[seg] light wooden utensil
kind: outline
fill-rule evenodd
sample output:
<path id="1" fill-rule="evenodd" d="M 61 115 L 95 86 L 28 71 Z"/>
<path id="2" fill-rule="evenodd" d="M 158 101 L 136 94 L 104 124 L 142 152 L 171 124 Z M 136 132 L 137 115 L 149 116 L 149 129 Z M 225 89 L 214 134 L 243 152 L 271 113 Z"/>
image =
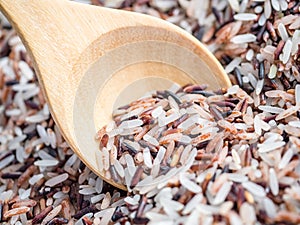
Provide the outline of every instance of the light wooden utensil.
<path id="1" fill-rule="evenodd" d="M 209 84 L 211 89 L 231 86 L 230 81 L 219 63 L 209 51 L 191 35 L 176 26 L 162 20 L 145 15 L 131 12 L 97 7 L 64 0 L 0 0 L 0 8 L 16 30 L 33 60 L 35 69 L 41 86 L 54 119 L 68 143 L 81 160 L 94 172 L 108 182 L 119 188 L 126 189 L 123 185 L 114 182 L 99 171 L 95 153 L 98 149 L 98 145 L 94 138 L 97 130 L 110 121 L 113 108 L 129 102 L 140 97 L 148 91 L 168 88 L 175 83 L 182 85 L 189 83 L 202 83 Z"/>

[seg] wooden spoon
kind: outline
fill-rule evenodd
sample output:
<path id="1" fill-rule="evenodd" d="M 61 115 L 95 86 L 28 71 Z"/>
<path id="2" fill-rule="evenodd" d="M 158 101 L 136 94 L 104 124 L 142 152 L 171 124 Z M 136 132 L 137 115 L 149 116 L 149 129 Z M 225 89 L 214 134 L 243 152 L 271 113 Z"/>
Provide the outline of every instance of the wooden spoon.
<path id="1" fill-rule="evenodd" d="M 94 138 L 97 130 L 109 122 L 114 108 L 138 98 L 150 90 L 168 89 L 173 83 L 184 85 L 188 83 L 204 83 L 210 85 L 211 89 L 231 86 L 230 82 L 221 65 L 205 47 L 191 35 L 176 26 L 162 20 L 142 14 L 87 5 L 64 0 L 0 0 L 0 8 L 16 30 L 34 62 L 34 67 L 52 115 L 67 142 L 82 161 L 94 172 L 105 180 L 118 188 L 125 189 L 123 185 L 114 182 L 99 171 L 95 154 L 98 149 L 98 145 Z"/>

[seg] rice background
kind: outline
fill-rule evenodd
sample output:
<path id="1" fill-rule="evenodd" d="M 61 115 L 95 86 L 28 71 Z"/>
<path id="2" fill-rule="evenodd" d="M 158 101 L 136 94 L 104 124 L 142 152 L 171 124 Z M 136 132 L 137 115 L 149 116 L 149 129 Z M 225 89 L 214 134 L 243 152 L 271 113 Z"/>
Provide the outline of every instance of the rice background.
<path id="1" fill-rule="evenodd" d="M 1 18 L 0 45 L 0 219 L 2 224 L 162 224 L 300 224 L 300 165 L 299 161 L 300 143 L 300 85 L 300 47 L 300 5 L 299 1 L 275 0 L 190 0 L 151 0 L 126 0 L 104 1 L 92 0 L 79 2 L 142 12 L 170 21 L 191 33 L 205 44 L 221 62 L 235 86 L 226 92 L 237 99 L 236 106 L 247 97 L 249 105 L 237 120 L 227 121 L 238 125 L 220 124 L 231 133 L 236 130 L 244 132 L 245 136 L 240 135 L 238 142 L 233 142 L 226 147 L 225 142 L 216 161 L 207 170 L 195 172 L 192 168 L 164 185 L 151 191 L 144 195 L 122 192 L 104 182 L 89 170 L 73 153 L 61 136 L 51 117 L 32 68 L 32 63 L 20 40 L 5 19 Z"/>

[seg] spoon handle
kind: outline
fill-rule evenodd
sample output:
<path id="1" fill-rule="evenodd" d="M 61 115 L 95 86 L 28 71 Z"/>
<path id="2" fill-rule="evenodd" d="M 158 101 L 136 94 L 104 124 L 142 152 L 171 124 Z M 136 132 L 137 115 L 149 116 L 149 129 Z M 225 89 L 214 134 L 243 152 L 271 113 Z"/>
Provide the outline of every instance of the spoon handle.
<path id="1" fill-rule="evenodd" d="M 82 59 L 81 55 L 89 46 L 103 34 L 119 27 L 126 26 L 126 23 L 121 23 L 124 21 L 116 10 L 82 4 L 65 0 L 0 0 L 0 10 L 7 18 L 19 35 L 31 58 L 42 90 L 47 102 L 53 118 L 60 128 L 61 132 L 65 138 L 74 149 L 76 145 L 72 139 L 73 135 L 72 118 L 72 111 L 77 88 L 83 75 L 81 65 L 88 65 L 91 59 Z M 94 49 L 91 58 L 99 57 L 104 51 L 100 49 Z"/>
<path id="2" fill-rule="evenodd" d="M 39 77 L 42 82 L 45 76 L 54 76 L 58 70 L 61 75 L 68 74 L 67 71 L 71 69 L 74 63 L 85 48 L 86 48 L 97 38 L 111 28 L 107 26 L 113 13 L 108 10 L 97 7 L 86 5 L 64 0 L 0 0 L 0 9 L 8 19 L 18 33 L 31 57 L 34 61 L 38 76 L 42 75 L 44 77 Z M 107 23 L 96 24 L 97 20 L 102 21 L 106 17 Z M 98 11 L 97 15 L 93 14 L 93 11 Z M 92 21 L 91 17 L 98 17 Z"/>

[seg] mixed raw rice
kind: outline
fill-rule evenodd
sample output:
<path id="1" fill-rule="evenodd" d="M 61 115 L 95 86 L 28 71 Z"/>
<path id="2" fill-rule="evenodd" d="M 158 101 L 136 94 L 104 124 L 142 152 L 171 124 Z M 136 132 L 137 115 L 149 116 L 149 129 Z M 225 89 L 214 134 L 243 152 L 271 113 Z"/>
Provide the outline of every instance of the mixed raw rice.
<path id="1" fill-rule="evenodd" d="M 146 138 L 140 137 L 147 145 L 156 144 L 143 152 L 146 156 L 135 158 L 146 160 L 145 164 L 153 168 L 155 162 L 162 162 L 151 158 L 166 156 L 168 145 L 176 147 L 180 163 L 183 153 L 190 151 L 184 162 L 184 166 L 169 167 L 164 176 L 161 164 L 156 172 L 157 185 L 137 185 L 141 181 L 150 182 L 155 176 L 142 177 L 134 182 L 128 182 L 128 187 L 134 189 L 130 192 L 122 192 L 103 181 L 90 171 L 73 153 L 61 136 L 49 113 L 32 68 L 32 63 L 20 40 L 3 18 L 0 37 L 0 222 L 11 224 L 162 224 L 300 224 L 300 109 L 300 30 L 300 5 L 299 1 L 277 0 L 190 0 L 135 0 L 102 1 L 92 0 L 93 4 L 142 12 L 165 19 L 181 27 L 194 35 L 208 47 L 222 63 L 234 86 L 227 90 L 208 92 L 201 88 L 186 87 L 180 90 L 156 93 L 155 99 L 163 93 L 159 101 L 166 101 L 173 109 L 169 113 L 165 107 L 167 117 L 178 110 L 182 112 L 192 105 L 203 110 L 194 114 L 200 116 L 194 132 L 202 134 L 209 134 L 210 138 L 205 141 L 197 143 L 193 141 L 195 137 L 186 135 L 185 141 L 191 141 L 192 146 L 179 140 L 159 144 L 167 144 L 160 154 L 156 142 L 161 140 L 152 139 L 150 133 Z M 173 129 L 177 119 L 162 126 L 166 131 Z M 211 125 L 205 130 L 201 130 L 200 121 L 206 121 Z M 140 170 L 133 161 L 131 172 Z M 171 155 L 165 162 L 168 166 L 175 155 Z M 115 178 L 120 179 L 120 166 L 118 171 Z M 199 90 L 192 95 L 189 90 Z M 176 96 L 181 101 L 176 103 Z M 121 113 L 128 113 L 128 108 Z M 133 158 L 131 153 L 126 158 Z M 188 94 L 189 98 L 181 99 Z M 121 126 L 120 120 L 116 126 Z M 189 129 L 181 125 L 182 129 Z M 124 152 L 128 153 L 128 147 Z"/>

